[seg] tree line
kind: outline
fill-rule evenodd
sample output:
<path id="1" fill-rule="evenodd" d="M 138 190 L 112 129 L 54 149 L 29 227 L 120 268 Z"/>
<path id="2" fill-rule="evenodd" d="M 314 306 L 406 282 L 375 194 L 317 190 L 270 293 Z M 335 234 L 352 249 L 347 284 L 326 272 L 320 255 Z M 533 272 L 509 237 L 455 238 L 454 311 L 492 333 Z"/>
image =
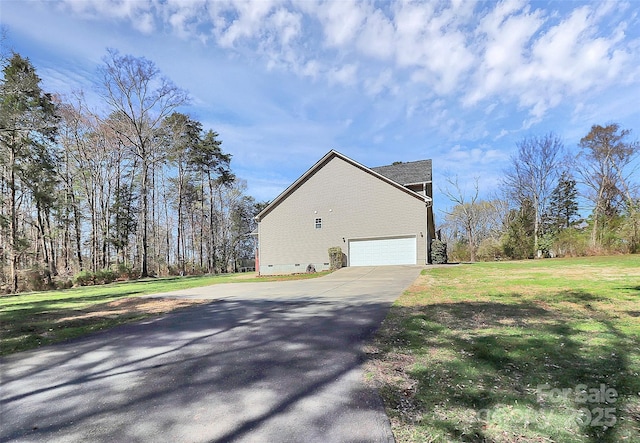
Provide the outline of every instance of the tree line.
<path id="1" fill-rule="evenodd" d="M 253 257 L 252 241 L 248 234 L 255 228 L 253 217 L 264 205 L 246 194 L 246 183 L 235 176 L 231 169 L 231 155 L 224 152 L 217 132 L 204 129 L 200 122 L 178 110 L 189 103 L 189 94 L 163 75 L 152 61 L 108 50 L 99 69 L 98 91 L 105 109 L 100 111 L 91 110 L 82 91 L 65 98 L 41 90 L 41 80 L 29 60 L 16 53 L 4 58 L 0 91 L 0 292 L 8 293 L 124 278 L 236 271 Z"/>
<path id="2" fill-rule="evenodd" d="M 638 253 L 640 249 L 640 201 L 638 165 L 639 143 L 630 139 L 631 131 L 615 123 L 603 125 L 593 125 L 588 134 L 581 138 L 575 150 L 566 149 L 561 139 L 552 133 L 541 136 L 526 137 L 519 141 L 500 182 L 498 190 L 492 198 L 481 200 L 477 178 L 471 192 L 465 192 L 459 185 L 456 177 L 450 177 L 442 190 L 454 205 L 445 213 L 441 239 L 448 247 L 448 258 L 452 261 L 466 261 L 528 258 L 558 256 L 577 256 L 613 253 Z"/>

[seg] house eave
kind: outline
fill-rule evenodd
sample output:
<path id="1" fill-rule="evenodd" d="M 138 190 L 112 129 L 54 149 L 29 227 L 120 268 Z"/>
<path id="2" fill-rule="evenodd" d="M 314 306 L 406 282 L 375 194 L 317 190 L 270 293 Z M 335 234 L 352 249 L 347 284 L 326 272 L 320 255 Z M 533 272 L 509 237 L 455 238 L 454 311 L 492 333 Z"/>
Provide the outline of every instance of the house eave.
<path id="1" fill-rule="evenodd" d="M 425 181 L 417 182 L 407 183 L 403 185 L 405 186 L 410 186 L 421 185 L 431 183 L 433 182 L 430 179 L 429 181 Z"/>

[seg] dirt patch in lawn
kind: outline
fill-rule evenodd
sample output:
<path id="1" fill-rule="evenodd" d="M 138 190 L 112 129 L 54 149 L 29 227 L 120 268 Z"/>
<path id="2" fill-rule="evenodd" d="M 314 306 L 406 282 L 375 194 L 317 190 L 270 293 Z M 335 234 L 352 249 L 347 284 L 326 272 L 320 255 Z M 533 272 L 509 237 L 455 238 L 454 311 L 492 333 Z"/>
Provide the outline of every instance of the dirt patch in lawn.
<path id="1" fill-rule="evenodd" d="M 122 324 L 141 320 L 148 317 L 161 315 L 185 308 L 213 302 L 205 299 L 151 298 L 129 297 L 108 302 L 77 308 L 43 310 L 22 315 L 6 316 L 0 325 L 0 334 L 3 338 L 0 342 L 0 356 L 74 338 L 96 331 L 102 330 Z"/>
<path id="2" fill-rule="evenodd" d="M 57 324 L 66 322 L 105 318 L 115 318 L 121 316 L 155 315 L 167 313 L 175 310 L 200 304 L 210 303 L 212 300 L 200 299 L 181 299 L 159 298 L 147 298 L 131 297 L 92 306 L 81 310 L 65 311 L 60 311 L 49 314 L 42 314 L 43 319 L 49 315 L 52 322 Z"/>

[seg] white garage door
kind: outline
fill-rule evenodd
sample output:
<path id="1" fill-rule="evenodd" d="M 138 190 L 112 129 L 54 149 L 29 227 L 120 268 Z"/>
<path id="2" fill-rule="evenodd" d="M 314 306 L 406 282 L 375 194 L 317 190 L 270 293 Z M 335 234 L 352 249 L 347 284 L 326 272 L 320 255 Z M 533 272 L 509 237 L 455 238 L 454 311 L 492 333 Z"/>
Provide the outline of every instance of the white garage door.
<path id="1" fill-rule="evenodd" d="M 349 242 L 350 266 L 366 266 L 395 265 L 416 264 L 416 237 L 409 238 L 396 238 L 369 240 L 354 240 Z"/>

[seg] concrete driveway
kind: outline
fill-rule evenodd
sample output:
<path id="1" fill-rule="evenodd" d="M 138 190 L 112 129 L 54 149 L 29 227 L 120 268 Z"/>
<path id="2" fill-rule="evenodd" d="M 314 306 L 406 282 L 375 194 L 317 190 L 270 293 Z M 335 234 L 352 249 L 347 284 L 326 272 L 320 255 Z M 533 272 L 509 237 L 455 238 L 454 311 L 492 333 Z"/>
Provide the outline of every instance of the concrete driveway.
<path id="1" fill-rule="evenodd" d="M 347 268 L 318 279 L 271 283 L 234 283 L 180 291 L 161 296 L 211 298 L 211 303 L 142 322 L 123 326 L 66 343 L 10 356 L 1 360 L 0 441 L 49 442 L 109 441 L 114 442 L 385 442 L 394 441 L 378 395 L 362 383 L 362 346 L 382 321 L 391 303 L 417 278 L 421 267 L 403 267 Z"/>

